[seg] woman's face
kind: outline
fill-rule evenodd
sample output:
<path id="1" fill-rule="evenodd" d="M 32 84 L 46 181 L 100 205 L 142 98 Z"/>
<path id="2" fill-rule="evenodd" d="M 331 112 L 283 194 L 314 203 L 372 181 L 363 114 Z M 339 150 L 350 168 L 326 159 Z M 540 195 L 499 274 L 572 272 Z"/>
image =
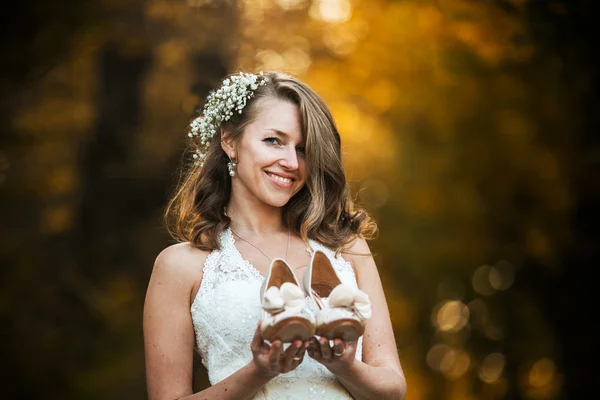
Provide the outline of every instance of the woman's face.
<path id="1" fill-rule="evenodd" d="M 234 148 L 234 153 L 237 160 L 236 174 L 233 178 L 232 187 L 235 196 L 242 195 L 245 200 L 255 199 L 274 207 L 282 207 L 301 189 L 305 181 L 306 164 L 304 151 L 305 143 L 302 133 L 299 111 L 296 105 L 288 101 L 273 99 L 264 99 L 259 106 L 260 110 L 255 121 L 247 125 L 240 140 Z"/>

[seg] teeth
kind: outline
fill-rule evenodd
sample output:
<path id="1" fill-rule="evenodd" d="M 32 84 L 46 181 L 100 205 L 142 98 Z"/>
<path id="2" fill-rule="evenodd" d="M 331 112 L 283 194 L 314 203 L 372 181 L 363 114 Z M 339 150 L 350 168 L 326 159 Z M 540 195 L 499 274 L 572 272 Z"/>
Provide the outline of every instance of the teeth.
<path id="1" fill-rule="evenodd" d="M 270 174 L 268 175 L 279 181 L 285 183 L 291 182 L 291 179 L 289 178 L 285 178 L 272 174 Z"/>

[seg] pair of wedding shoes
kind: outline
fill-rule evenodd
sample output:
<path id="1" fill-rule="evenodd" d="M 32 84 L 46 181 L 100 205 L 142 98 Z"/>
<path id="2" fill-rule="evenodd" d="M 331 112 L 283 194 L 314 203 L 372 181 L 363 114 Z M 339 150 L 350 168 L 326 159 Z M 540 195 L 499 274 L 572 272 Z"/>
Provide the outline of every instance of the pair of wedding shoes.
<path id="1" fill-rule="evenodd" d="M 331 340 L 337 338 L 347 341 L 355 341 L 363 334 L 366 321 L 371 317 L 371 305 L 368 295 L 364 292 L 341 282 L 328 257 L 321 250 L 316 250 L 313 254 L 303 281 L 304 290 L 302 290 L 298 281 L 289 265 L 283 260 L 279 258 L 272 260 L 268 274 L 261 287 L 260 293 L 262 301 L 262 317 L 261 332 L 263 339 L 270 341 L 278 339 L 287 344 L 295 340 L 306 341 L 315 334 Z M 309 309 L 306 300 L 306 295 L 311 297 L 318 309 L 316 315 Z"/>

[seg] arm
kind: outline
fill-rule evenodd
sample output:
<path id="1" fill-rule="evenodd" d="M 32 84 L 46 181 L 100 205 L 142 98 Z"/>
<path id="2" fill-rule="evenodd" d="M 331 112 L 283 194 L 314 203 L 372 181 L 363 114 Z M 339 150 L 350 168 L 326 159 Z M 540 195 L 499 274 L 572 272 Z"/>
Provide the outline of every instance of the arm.
<path id="1" fill-rule="evenodd" d="M 270 347 L 260 337 L 260 331 L 258 327 L 251 345 L 254 357 L 250 363 L 219 383 L 193 395 L 192 386 L 193 356 L 195 339 L 190 309 L 195 287 L 199 287 L 198 278 L 201 278 L 201 267 L 204 263 L 207 254 L 186 244 L 177 244 L 166 249 L 157 257 L 148 287 L 144 306 L 143 325 L 148 396 L 149 400 L 200 399 L 251 399 L 269 381 L 280 373 L 289 371 L 300 363 L 293 361 L 293 357 L 303 355 L 305 348 L 299 340 L 283 352 L 283 345 L 276 340 Z"/>
<path id="2" fill-rule="evenodd" d="M 359 237 L 352 245 L 349 250 L 350 255 L 345 257 L 354 265 L 359 288 L 368 294 L 372 305 L 372 316 L 365 326 L 365 332 L 363 336 L 363 361 L 355 360 L 356 343 L 347 343 L 335 338 L 333 347 L 329 347 L 329 341 L 323 338 L 320 342 L 315 339 L 309 348 L 309 353 L 326 366 L 339 380 L 355 399 L 404 399 L 406 394 L 406 384 L 398 356 L 392 325 L 379 274 L 372 256 L 356 255 L 357 254 L 370 254 L 370 250 L 365 240 Z M 333 353 L 342 354 L 339 358 Z"/>

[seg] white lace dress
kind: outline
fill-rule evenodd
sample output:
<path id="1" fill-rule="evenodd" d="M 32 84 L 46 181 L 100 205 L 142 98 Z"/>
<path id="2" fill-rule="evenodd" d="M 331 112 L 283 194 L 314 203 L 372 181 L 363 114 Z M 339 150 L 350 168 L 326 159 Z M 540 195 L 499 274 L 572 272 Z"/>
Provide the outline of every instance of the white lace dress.
<path id="1" fill-rule="evenodd" d="M 264 277 L 248 261 L 244 260 L 235 246 L 234 238 L 230 229 L 226 229 L 220 236 L 221 249 L 212 251 L 207 257 L 203 270 L 203 278 L 198 292 L 191 306 L 191 312 L 195 333 L 197 349 L 208 372 L 209 380 L 213 385 L 226 378 L 249 363 L 252 358 L 250 344 L 260 316 L 261 306 L 259 291 Z M 261 400 L 352 399 L 350 395 L 334 376 L 322 365 L 305 355 L 302 364 L 289 373 L 280 375 L 273 379 L 258 392 L 255 398 Z M 356 287 L 356 280 L 352 266 L 340 256 L 336 257 L 333 251 L 314 241 L 310 241 L 311 250 L 321 249 L 329 257 L 342 282 Z M 357 346 L 356 358 L 360 360 L 362 352 L 362 337 Z M 309 298 L 309 304 L 314 311 L 315 307 Z"/>

